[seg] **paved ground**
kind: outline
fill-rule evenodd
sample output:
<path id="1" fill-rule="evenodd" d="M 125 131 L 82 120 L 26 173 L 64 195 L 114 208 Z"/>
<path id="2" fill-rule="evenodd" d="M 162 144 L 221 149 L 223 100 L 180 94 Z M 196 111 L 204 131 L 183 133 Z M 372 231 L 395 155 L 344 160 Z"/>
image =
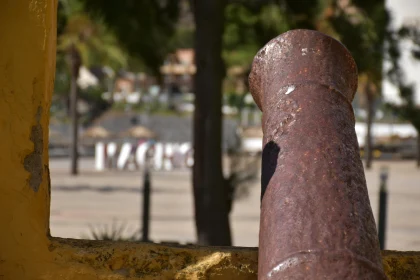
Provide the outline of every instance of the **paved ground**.
<path id="1" fill-rule="evenodd" d="M 92 160 L 83 159 L 81 163 L 82 171 L 80 176 L 72 177 L 68 175 L 69 162 L 65 159 L 50 159 L 52 188 L 51 217 L 51 233 L 55 236 L 77 238 L 89 238 L 90 234 L 89 226 L 97 229 L 106 225 L 126 225 L 125 235 L 127 235 L 139 229 L 141 213 L 141 197 L 140 187 L 142 178 L 140 172 L 109 172 L 99 173 L 92 170 L 93 164 Z M 366 173 L 372 208 L 376 219 L 378 206 L 379 168 L 385 164 L 390 168 L 387 249 L 404 250 L 420 250 L 420 170 L 414 169 L 414 162 L 376 162 L 372 170 Z M 187 170 L 173 172 L 153 172 L 152 177 L 152 193 L 151 225 L 150 236 L 153 241 L 177 241 L 182 243 L 195 242 L 195 232 L 193 220 L 193 203 L 190 188 L 190 174 Z M 258 246 L 259 216 L 259 185 L 257 181 L 249 190 L 248 195 L 235 202 L 231 218 L 234 246 Z"/>

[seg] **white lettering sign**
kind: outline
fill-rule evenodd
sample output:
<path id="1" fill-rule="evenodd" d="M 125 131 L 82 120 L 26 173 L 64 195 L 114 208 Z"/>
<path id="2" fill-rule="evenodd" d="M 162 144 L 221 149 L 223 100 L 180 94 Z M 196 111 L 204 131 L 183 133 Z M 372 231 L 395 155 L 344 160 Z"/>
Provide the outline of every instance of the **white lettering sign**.
<path id="1" fill-rule="evenodd" d="M 139 143 L 136 147 L 129 143 L 125 143 L 118 147 L 116 143 L 111 143 L 105 144 L 102 142 L 97 142 L 95 150 L 95 166 L 96 170 L 101 171 L 106 169 L 115 168 L 122 170 L 126 169 L 134 163 L 135 168 L 143 167 L 147 164 L 156 170 L 171 170 L 181 168 L 192 167 L 193 163 L 193 151 L 190 143 L 155 143 L 147 142 Z M 116 161 L 116 167 L 112 163 Z"/>

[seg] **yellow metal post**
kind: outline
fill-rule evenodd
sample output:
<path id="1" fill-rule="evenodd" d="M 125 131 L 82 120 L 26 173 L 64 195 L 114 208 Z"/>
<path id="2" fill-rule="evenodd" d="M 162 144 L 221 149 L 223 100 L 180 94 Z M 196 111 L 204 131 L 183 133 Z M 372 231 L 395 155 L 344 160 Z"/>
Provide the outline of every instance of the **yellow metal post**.
<path id="1" fill-rule="evenodd" d="M 50 197 L 49 192 L 48 151 L 48 126 L 50 99 L 54 81 L 56 44 L 56 0 L 18 0 L 18 1 L 0 1 L 0 151 L 0 275 L 0 279 L 30 279 L 42 269 L 37 263 L 50 261 L 50 255 L 46 246 L 48 238 Z"/>

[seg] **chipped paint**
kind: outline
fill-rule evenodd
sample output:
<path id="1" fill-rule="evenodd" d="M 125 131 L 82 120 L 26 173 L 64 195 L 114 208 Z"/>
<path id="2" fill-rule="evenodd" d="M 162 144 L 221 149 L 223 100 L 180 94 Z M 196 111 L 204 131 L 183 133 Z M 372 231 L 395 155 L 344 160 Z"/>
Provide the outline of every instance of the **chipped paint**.
<path id="1" fill-rule="evenodd" d="M 299 261 L 300 260 L 296 257 L 291 257 L 282 262 L 273 268 L 267 275 L 269 278 L 273 277 L 276 273 L 284 270 L 292 266 L 296 265 Z"/>
<path id="2" fill-rule="evenodd" d="M 33 143 L 34 147 L 33 151 L 25 157 L 24 162 L 24 169 L 30 173 L 30 177 L 28 181 L 28 185 L 36 192 L 37 192 L 42 182 L 43 178 L 43 151 L 44 147 L 43 134 L 43 128 L 40 122 L 41 120 L 42 109 L 39 105 L 35 118 L 37 123 L 32 127 L 31 132 L 30 139 Z"/>
<path id="3" fill-rule="evenodd" d="M 28 6 L 29 10 L 34 24 L 37 25 L 42 28 L 43 32 L 43 36 L 40 36 L 39 40 L 40 44 L 42 50 L 45 50 L 47 38 L 48 29 L 46 26 L 46 17 L 47 1 L 39 0 L 30 0 Z"/>
<path id="4" fill-rule="evenodd" d="M 290 85 L 289 87 L 288 85 L 287 91 L 284 93 L 287 95 L 294 91 L 296 88 L 294 85 Z"/>

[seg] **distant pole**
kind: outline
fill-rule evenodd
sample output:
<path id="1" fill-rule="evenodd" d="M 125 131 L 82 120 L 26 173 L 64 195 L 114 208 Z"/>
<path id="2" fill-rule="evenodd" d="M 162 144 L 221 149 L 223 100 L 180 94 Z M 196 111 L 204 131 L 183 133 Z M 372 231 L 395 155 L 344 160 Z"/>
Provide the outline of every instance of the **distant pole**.
<path id="1" fill-rule="evenodd" d="M 77 80 L 79 76 L 79 71 L 81 64 L 81 59 L 80 54 L 74 44 L 73 44 L 70 49 L 69 57 L 70 61 L 71 71 L 70 96 L 70 105 L 71 127 L 71 143 L 70 147 L 71 167 L 70 171 L 71 175 L 78 175 L 78 156 L 79 158 L 78 149 L 78 112 L 77 108 L 78 100 L 78 89 Z"/>
<path id="2" fill-rule="evenodd" d="M 247 127 L 249 124 L 249 109 L 247 108 L 243 108 L 241 112 L 241 124 L 243 127 Z"/>
<path id="3" fill-rule="evenodd" d="M 380 245 L 380 249 L 383 250 L 385 249 L 386 225 L 387 215 L 387 199 L 388 193 L 387 189 L 388 169 L 387 167 L 383 167 L 382 169 L 381 167 L 380 178 L 380 182 L 379 203 L 378 226 L 378 236 Z"/>
<path id="4" fill-rule="evenodd" d="M 149 234 L 150 212 L 150 188 L 151 190 L 150 181 L 150 173 L 149 168 L 146 163 L 144 171 L 143 190 L 143 200 L 142 231 L 142 241 L 145 242 L 149 241 Z"/>

